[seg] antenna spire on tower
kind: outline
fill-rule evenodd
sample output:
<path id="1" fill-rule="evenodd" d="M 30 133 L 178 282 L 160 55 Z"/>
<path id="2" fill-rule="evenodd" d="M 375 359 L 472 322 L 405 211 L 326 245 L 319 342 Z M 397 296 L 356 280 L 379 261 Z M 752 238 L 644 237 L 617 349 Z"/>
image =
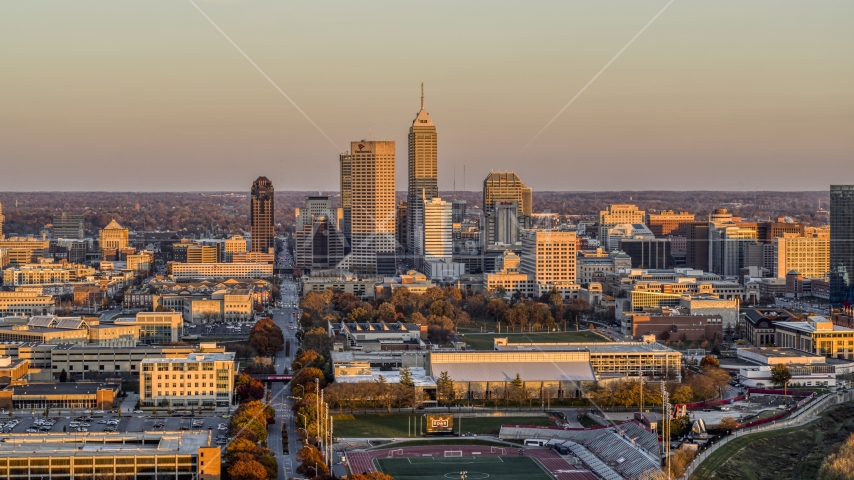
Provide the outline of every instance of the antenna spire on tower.
<path id="1" fill-rule="evenodd" d="M 421 86 L 421 110 L 424 110 L 424 84 L 422 81 Z"/>

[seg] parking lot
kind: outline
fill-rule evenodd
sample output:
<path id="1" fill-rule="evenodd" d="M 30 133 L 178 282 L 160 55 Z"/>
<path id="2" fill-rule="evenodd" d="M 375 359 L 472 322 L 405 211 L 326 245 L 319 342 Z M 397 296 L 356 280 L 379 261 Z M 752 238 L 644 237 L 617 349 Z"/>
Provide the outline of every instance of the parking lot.
<path id="1" fill-rule="evenodd" d="M 188 430 L 212 430 L 215 436 L 227 433 L 219 428 L 220 424 L 228 425 L 229 419 L 218 416 L 197 416 L 185 418 L 160 415 L 153 417 L 147 414 L 121 417 L 110 414 L 82 414 L 71 416 L 50 416 L 46 418 L 40 415 L 7 417 L 0 419 L 0 432 L 7 433 L 86 432 L 107 432 L 112 431 L 127 432 L 144 431 L 179 431 L 183 427 Z M 27 432 L 29 428 L 38 432 Z"/>
<path id="2" fill-rule="evenodd" d="M 246 323 L 226 324 L 216 324 L 194 325 L 185 327 L 184 331 L 185 335 L 216 336 L 216 337 L 229 336 L 235 336 L 244 337 L 248 335 L 255 322 L 250 322 Z"/>

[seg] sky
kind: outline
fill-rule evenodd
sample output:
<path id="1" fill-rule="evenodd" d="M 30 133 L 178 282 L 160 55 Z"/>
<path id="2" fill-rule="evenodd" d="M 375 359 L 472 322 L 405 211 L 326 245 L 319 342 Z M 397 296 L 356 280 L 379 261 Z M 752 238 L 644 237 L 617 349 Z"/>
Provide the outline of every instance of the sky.
<path id="1" fill-rule="evenodd" d="M 420 83 L 425 83 L 426 107 L 438 129 L 439 189 L 478 190 L 490 170 L 515 170 L 534 191 L 671 190 L 825 190 L 830 183 L 854 183 L 854 1 L 742 1 L 637 0 L 573 1 L 395 1 L 149 0 L 141 1 L 41 0 L 0 2 L 0 191 L 246 191 L 257 176 L 268 175 L 278 190 L 338 190 L 338 156 L 351 142 L 369 138 L 397 141 L 397 189 L 406 188 L 407 132 L 420 106 Z M 578 97 L 549 125 L 550 121 L 574 96 Z"/>

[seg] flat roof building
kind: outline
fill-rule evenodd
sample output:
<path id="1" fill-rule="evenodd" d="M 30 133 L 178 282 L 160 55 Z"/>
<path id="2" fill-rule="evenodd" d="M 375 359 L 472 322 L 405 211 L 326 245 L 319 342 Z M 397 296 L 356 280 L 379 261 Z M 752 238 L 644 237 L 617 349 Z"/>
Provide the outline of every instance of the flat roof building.
<path id="1" fill-rule="evenodd" d="M 141 361 L 140 390 L 140 403 L 145 409 L 166 408 L 186 408 L 190 409 L 203 408 L 230 407 L 233 401 L 234 379 L 236 367 L 234 351 L 220 353 L 192 353 L 183 358 L 148 358 Z"/>
<path id="2" fill-rule="evenodd" d="M 33 478 L 56 479 L 83 478 L 117 478 L 139 480 L 157 480 L 167 478 L 174 480 L 219 480 L 222 462 L 219 446 L 212 444 L 210 432 L 147 432 L 142 432 L 15 434 L 5 434 L 6 441 L 0 444 L 0 477 L 5 478 Z"/>

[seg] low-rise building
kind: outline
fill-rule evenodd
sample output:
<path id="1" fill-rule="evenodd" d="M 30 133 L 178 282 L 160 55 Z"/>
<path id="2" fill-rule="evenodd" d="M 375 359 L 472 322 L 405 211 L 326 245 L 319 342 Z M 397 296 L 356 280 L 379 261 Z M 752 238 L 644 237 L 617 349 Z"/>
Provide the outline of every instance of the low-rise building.
<path id="1" fill-rule="evenodd" d="M 410 270 L 405 274 L 394 277 L 385 277 L 382 282 L 375 285 L 375 298 L 380 299 L 390 299 L 398 288 L 406 288 L 411 293 L 415 293 L 422 294 L 435 285 L 427 279 L 426 275 L 414 270 Z"/>
<path id="2" fill-rule="evenodd" d="M 793 313 L 783 309 L 763 308 L 745 310 L 744 314 L 745 322 L 745 336 L 747 341 L 753 346 L 760 347 L 771 346 L 775 344 L 776 338 L 776 323 L 792 321 L 796 317 Z"/>
<path id="3" fill-rule="evenodd" d="M 781 322 L 775 324 L 775 345 L 779 347 L 787 347 L 818 355 L 853 360 L 854 356 L 854 329 L 836 325 L 824 317 L 814 316 L 800 322 Z"/>
<path id="4" fill-rule="evenodd" d="M 678 310 L 673 311 L 664 308 L 663 314 L 643 315 L 637 314 L 632 316 L 632 336 L 636 341 L 647 335 L 655 335 L 657 340 L 706 341 L 723 340 L 722 318 L 718 315 L 681 315 Z"/>
<path id="5" fill-rule="evenodd" d="M 427 338 L 427 326 L 410 323 L 406 324 L 398 322 L 392 323 L 378 322 L 374 323 L 366 322 L 349 322 L 343 321 L 339 323 L 328 322 L 328 330 L 330 337 L 340 335 L 344 336 L 350 349 L 366 351 L 401 350 L 422 350 L 430 347 Z"/>
<path id="6" fill-rule="evenodd" d="M 93 275 L 96 271 L 89 266 L 72 263 L 63 263 L 42 262 L 44 263 L 19 265 L 21 266 L 9 268 L 3 271 L 3 283 L 8 286 L 32 285 L 36 285 L 66 282 L 76 282 L 88 275 Z"/>
<path id="7" fill-rule="evenodd" d="M 0 391 L 0 408 L 10 411 L 14 409 L 23 409 L 43 411 L 47 409 L 55 410 L 66 409 L 98 409 L 107 410 L 112 409 L 121 390 L 121 383 L 69 382 L 61 383 L 55 382 L 39 383 L 13 382 Z"/>
<path id="8" fill-rule="evenodd" d="M 113 478 L 143 480 L 154 480 L 168 478 L 172 480 L 219 480 L 222 467 L 220 446 L 213 444 L 210 432 L 173 432 L 98 432 L 79 433 L 9 434 L 4 444 L 0 443 L 0 476 L 4 478 L 34 478 L 54 479 L 87 478 Z M 64 384 L 72 387 L 76 384 Z"/>
<path id="9" fill-rule="evenodd" d="M 268 278 L 273 276 L 273 265 L 264 263 L 236 263 L 171 263 L 171 277 L 177 281 L 185 281 L 197 279 L 205 279 L 228 278 L 240 279 L 247 278 Z"/>
<path id="10" fill-rule="evenodd" d="M 45 315 L 54 313 L 55 309 L 55 301 L 53 297 L 48 295 L 44 295 L 38 292 L 28 291 L 15 291 L 13 292 L 0 292 L 0 316 L 22 316 Z"/>
<path id="11" fill-rule="evenodd" d="M 234 379 L 236 368 L 234 352 L 221 353 L 192 353 L 183 358 L 172 358 L 146 359 L 141 362 L 140 389 L 140 403 L 145 409 L 166 408 L 186 408 L 190 409 L 201 408 L 230 407 L 233 401 Z"/>
<path id="12" fill-rule="evenodd" d="M 832 387 L 836 385 L 836 369 L 835 365 L 827 363 L 825 357 L 808 353 L 792 348 L 773 348 L 741 348 L 736 351 L 739 358 L 756 364 L 754 365 L 740 366 L 738 378 L 742 385 L 748 387 L 772 387 L 774 383 L 771 378 L 773 368 L 778 364 L 784 364 L 792 376 L 788 386 L 793 387 L 813 386 Z"/>
<path id="13" fill-rule="evenodd" d="M 98 345 L 108 347 L 116 347 L 135 346 L 139 338 L 138 330 L 134 327 L 122 325 L 101 324 L 97 318 L 70 317 L 58 317 L 50 315 L 31 317 L 26 324 L 0 325 L 0 341 L 10 341 L 34 343 L 40 344 L 49 343 L 55 344 L 64 343 L 80 345 Z"/>
<path id="14" fill-rule="evenodd" d="M 119 317 L 114 319 L 114 324 L 119 325 L 134 326 L 138 328 L 139 334 L 139 342 L 147 344 L 163 344 L 179 342 L 183 334 L 183 318 L 181 312 L 139 312 L 133 317 Z"/>
<path id="15" fill-rule="evenodd" d="M 304 276 L 300 278 L 302 292 L 303 296 L 309 292 L 321 293 L 327 290 L 333 290 L 345 293 L 349 293 L 363 300 L 366 300 L 373 297 L 375 293 L 375 286 L 384 280 L 381 278 L 359 278 L 348 272 L 337 270 L 326 274 L 314 272 L 312 276 Z"/>

